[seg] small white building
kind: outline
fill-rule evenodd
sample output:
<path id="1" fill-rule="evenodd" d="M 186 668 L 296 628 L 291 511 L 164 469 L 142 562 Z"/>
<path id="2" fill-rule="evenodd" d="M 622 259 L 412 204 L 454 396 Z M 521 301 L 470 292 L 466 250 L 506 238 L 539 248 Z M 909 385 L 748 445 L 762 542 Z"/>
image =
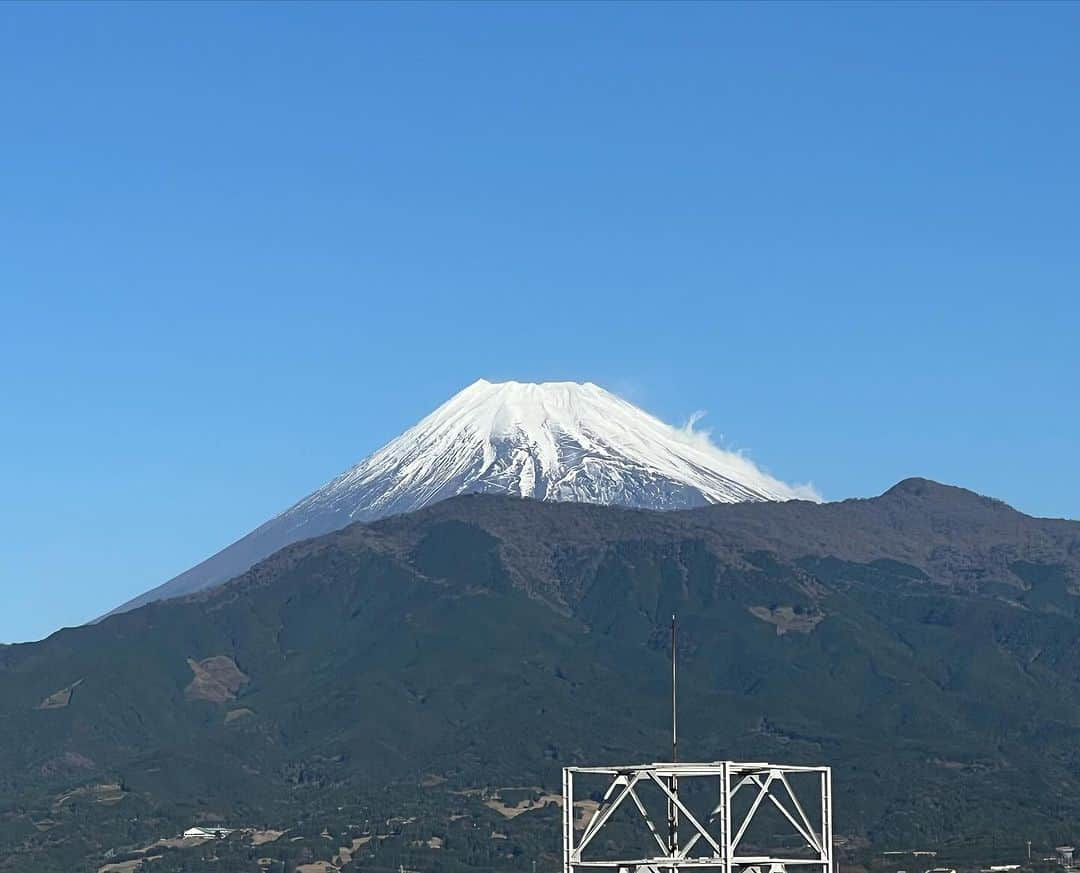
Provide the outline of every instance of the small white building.
<path id="1" fill-rule="evenodd" d="M 197 826 L 186 830 L 183 834 L 183 839 L 222 839 L 234 832 L 234 829 L 215 827 Z"/>

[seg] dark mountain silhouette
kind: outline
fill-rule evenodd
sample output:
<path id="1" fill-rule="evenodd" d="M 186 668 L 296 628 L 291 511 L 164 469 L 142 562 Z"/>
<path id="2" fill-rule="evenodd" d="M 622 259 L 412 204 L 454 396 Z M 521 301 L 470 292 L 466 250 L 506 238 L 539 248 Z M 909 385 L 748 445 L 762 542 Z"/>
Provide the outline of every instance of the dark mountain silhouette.
<path id="1" fill-rule="evenodd" d="M 561 764 L 660 759 L 667 748 L 667 624 L 673 610 L 680 614 L 683 746 L 685 758 L 807 761 L 835 766 L 835 831 L 853 847 L 1065 839 L 1080 805 L 1080 522 L 1033 518 L 963 489 L 911 478 L 870 500 L 733 504 L 666 513 L 475 494 L 292 545 L 222 587 L 141 608 L 31 644 L 0 648 L 0 845 L 10 847 L 0 869 L 94 870 L 111 848 L 120 856 L 201 819 L 293 829 L 270 848 L 295 862 L 330 856 L 369 832 L 342 869 L 522 869 L 558 857 L 558 812 L 540 800 L 558 787 Z M 253 869 L 249 836 L 221 843 L 218 869 Z M 190 850 L 167 848 L 153 870 L 181 870 Z M 531 810 L 509 818 L 500 810 L 520 803 Z"/>

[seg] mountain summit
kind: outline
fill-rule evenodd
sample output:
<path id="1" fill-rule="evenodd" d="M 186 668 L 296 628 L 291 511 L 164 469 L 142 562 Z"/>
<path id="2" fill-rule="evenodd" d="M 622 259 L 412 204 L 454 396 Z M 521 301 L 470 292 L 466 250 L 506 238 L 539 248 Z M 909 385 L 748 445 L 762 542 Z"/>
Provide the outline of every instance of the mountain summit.
<path id="1" fill-rule="evenodd" d="M 117 609 L 121 612 L 155 600 L 182 595 L 225 582 L 286 545 L 344 527 L 348 524 L 411 511 L 452 496 L 474 492 L 493 492 L 549 501 L 571 501 L 652 509 L 684 509 L 708 504 L 817 498 L 809 488 L 794 488 L 766 474 L 741 455 L 719 449 L 700 433 L 672 427 L 593 383 L 493 383 L 479 379 L 381 449 L 240 540 L 195 567 Z"/>

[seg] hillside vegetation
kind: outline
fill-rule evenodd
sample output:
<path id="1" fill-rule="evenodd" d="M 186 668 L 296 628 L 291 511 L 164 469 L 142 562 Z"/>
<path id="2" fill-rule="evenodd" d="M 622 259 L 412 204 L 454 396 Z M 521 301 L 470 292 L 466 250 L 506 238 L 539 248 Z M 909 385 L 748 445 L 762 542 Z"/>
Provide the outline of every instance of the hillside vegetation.
<path id="1" fill-rule="evenodd" d="M 96 870 L 107 863 L 158 855 L 153 871 L 201 869 L 211 855 L 223 869 L 287 869 L 324 860 L 339 869 L 510 870 L 553 869 L 558 859 L 558 770 L 563 764 L 657 760 L 667 755 L 667 625 L 679 613 L 683 758 L 738 758 L 831 764 L 835 769 L 835 831 L 857 847 L 1008 840 L 1064 841 L 1080 811 L 1080 523 L 1030 518 L 997 501 L 923 480 L 907 480 L 878 498 L 821 505 L 801 502 L 734 505 L 661 513 L 475 495 L 295 544 L 215 591 L 145 607 L 32 644 L 0 648 L 0 870 Z M 250 829 L 212 845 L 157 844 L 200 821 Z"/>

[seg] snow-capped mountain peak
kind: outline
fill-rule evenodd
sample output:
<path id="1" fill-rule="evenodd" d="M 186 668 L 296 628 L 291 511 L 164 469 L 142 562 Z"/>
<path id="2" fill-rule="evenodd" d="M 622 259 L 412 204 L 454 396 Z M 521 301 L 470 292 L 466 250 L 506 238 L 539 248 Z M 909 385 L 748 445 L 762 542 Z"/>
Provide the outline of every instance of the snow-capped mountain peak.
<path id="1" fill-rule="evenodd" d="M 781 500 L 806 495 L 765 474 L 742 456 L 717 449 L 700 436 L 670 426 L 592 383 L 492 383 L 481 379 L 460 392 L 406 432 L 299 504 L 313 507 L 329 499 L 337 502 L 377 484 L 377 494 L 370 494 L 359 514 L 407 511 L 448 496 L 469 491 L 499 491 L 537 499 L 566 500 L 663 508 L 745 500 Z"/>
<path id="2" fill-rule="evenodd" d="M 657 509 L 681 509 L 710 503 L 817 498 L 810 488 L 794 488 L 766 474 L 744 456 L 718 448 L 700 433 L 671 426 L 594 384 L 566 382 L 530 383 L 478 381 L 465 388 L 401 435 L 307 497 L 208 560 L 120 608 L 126 610 L 146 602 L 187 593 L 226 581 L 275 551 L 298 540 L 335 530 L 348 524 L 414 510 L 446 498 L 469 492 L 496 492 L 543 500 L 574 501 Z"/>

